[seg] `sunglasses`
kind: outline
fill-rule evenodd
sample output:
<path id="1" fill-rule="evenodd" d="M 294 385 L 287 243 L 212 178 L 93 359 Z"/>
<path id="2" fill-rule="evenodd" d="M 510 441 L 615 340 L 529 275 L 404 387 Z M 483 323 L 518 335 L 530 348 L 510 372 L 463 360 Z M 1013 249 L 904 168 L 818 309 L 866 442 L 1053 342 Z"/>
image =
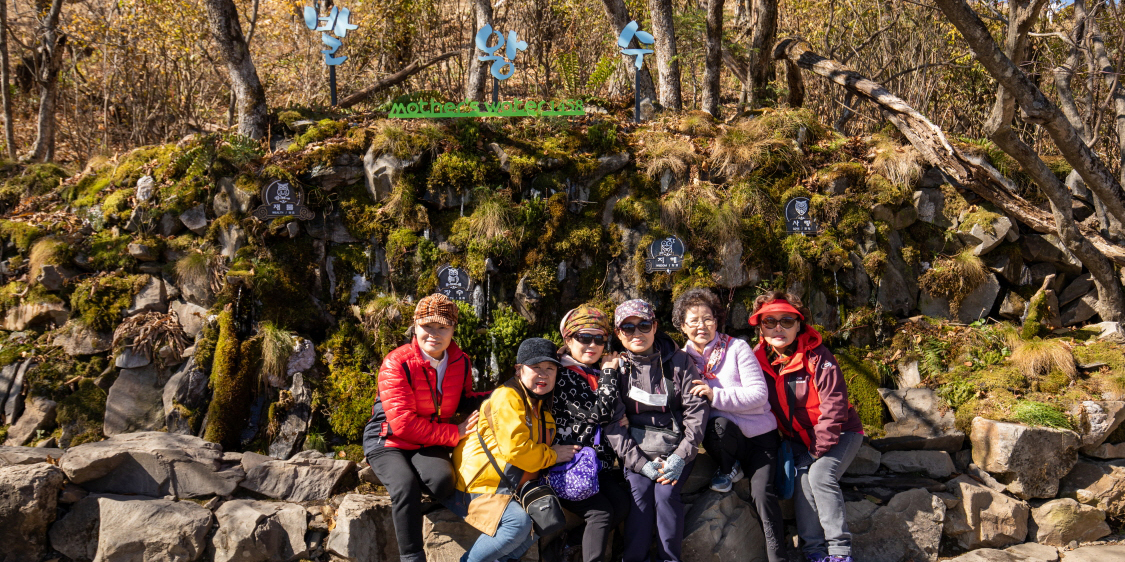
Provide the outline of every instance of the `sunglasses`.
<path id="1" fill-rule="evenodd" d="M 618 329 L 621 333 L 627 336 L 633 336 L 636 330 L 638 330 L 642 333 L 646 334 L 651 332 L 653 327 L 653 322 L 648 320 L 644 320 L 638 323 L 624 323 L 619 326 Z"/>
<path id="2" fill-rule="evenodd" d="M 796 325 L 800 321 L 796 318 L 790 317 L 785 317 L 778 319 L 770 317 L 766 317 L 761 320 L 761 325 L 768 329 L 776 328 L 780 324 L 783 328 L 788 329 Z"/>
<path id="3" fill-rule="evenodd" d="M 596 335 L 592 334 L 581 333 L 573 335 L 573 339 L 584 345 L 588 345 L 595 344 L 600 346 L 604 346 L 607 340 L 606 336 L 599 334 Z"/>

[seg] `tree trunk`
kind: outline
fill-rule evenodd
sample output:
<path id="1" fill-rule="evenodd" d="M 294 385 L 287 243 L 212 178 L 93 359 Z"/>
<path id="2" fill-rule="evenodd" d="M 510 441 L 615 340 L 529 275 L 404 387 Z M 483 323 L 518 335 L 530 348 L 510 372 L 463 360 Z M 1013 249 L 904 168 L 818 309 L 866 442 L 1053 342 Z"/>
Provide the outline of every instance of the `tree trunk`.
<path id="1" fill-rule="evenodd" d="M 990 115 L 985 124 L 985 132 L 1001 150 L 1013 157 L 1040 188 L 1050 201 L 1057 232 L 1063 243 L 1091 273 L 1099 298 L 1095 307 L 1104 321 L 1119 321 L 1125 313 L 1125 296 L 1111 262 L 1079 233 L 1073 218 L 1071 193 L 1031 147 L 1027 145 L 1011 127 L 1015 114 L 1015 98 L 1002 84 L 997 90 L 997 98 Z M 1029 31 L 1033 27 L 1046 0 L 1010 0 L 1007 37 L 1005 44 L 1005 54 L 1017 67 L 1025 58 Z M 1082 25 L 1082 18 L 1078 17 L 1075 25 Z M 1079 5 L 1084 0 L 1076 0 L 1075 5 Z"/>
<path id="2" fill-rule="evenodd" d="M 1122 77 L 1116 73 L 1107 53 L 1103 38 L 1097 23 L 1096 17 L 1091 17 L 1089 21 L 1090 30 L 1088 35 L 1091 49 L 1097 68 L 1101 72 L 1106 85 L 1114 102 L 1115 126 L 1118 143 L 1118 156 L 1120 167 L 1120 184 L 1125 187 L 1125 87 L 1121 86 Z"/>
<path id="3" fill-rule="evenodd" d="M 0 88 L 2 88 L 2 100 L 6 149 L 8 158 L 14 161 L 17 157 L 15 141 L 12 109 L 9 89 L 10 77 L 9 54 L 7 40 L 7 29 L 8 21 L 6 0 L 0 0 Z"/>
<path id="4" fill-rule="evenodd" d="M 483 102 L 485 98 L 484 94 L 486 85 L 489 81 L 490 77 L 488 64 L 479 60 L 479 56 L 483 54 L 476 49 L 475 41 L 471 41 L 469 48 L 469 64 L 465 87 L 465 99 L 474 101 Z M 472 32 L 474 39 L 477 32 L 487 24 L 491 24 L 493 13 L 490 0 L 474 0 L 473 5 L 475 27 Z"/>
<path id="5" fill-rule="evenodd" d="M 673 14 L 673 8 L 671 0 L 648 0 L 650 12 L 652 17 L 653 34 L 655 41 L 655 54 L 657 61 L 660 88 L 659 99 L 664 108 L 678 111 L 682 110 L 681 80 L 677 54 Z"/>
<path id="6" fill-rule="evenodd" d="M 1125 192 L 1107 167 L 1083 140 L 1080 134 L 1057 106 L 1047 99 L 1026 74 L 1015 65 L 1000 49 L 993 39 L 990 32 L 974 11 L 962 0 L 934 0 L 936 4 L 967 41 L 980 63 L 997 82 L 1011 93 L 1023 112 L 1025 122 L 1042 124 L 1064 158 L 1082 177 L 1086 184 L 1105 205 L 1107 211 L 1118 220 L 1125 222 Z"/>
<path id="7" fill-rule="evenodd" d="M 633 56 L 621 55 L 624 62 L 628 78 L 632 83 L 638 85 L 636 94 L 639 99 L 648 99 L 652 101 L 656 101 L 656 93 L 654 84 L 648 69 L 645 65 L 639 70 L 635 69 Z M 603 0 L 603 5 L 617 35 L 632 21 L 629 15 L 627 7 L 623 0 Z M 635 37 L 630 43 L 628 48 L 641 48 Z"/>
<path id="8" fill-rule="evenodd" d="M 219 47 L 219 51 L 226 63 L 233 91 L 237 99 L 238 129 L 239 134 L 255 139 L 260 139 L 266 136 L 269 123 L 269 113 L 264 90 L 251 57 L 246 40 L 241 29 L 237 10 L 232 0 L 204 0 L 208 13 L 208 20 L 211 32 Z"/>
<path id="9" fill-rule="evenodd" d="M 836 61 L 822 57 L 811 51 L 807 42 L 794 38 L 787 38 L 777 43 L 774 52 L 774 58 L 788 60 L 843 87 L 860 98 L 873 102 L 930 164 L 940 169 L 954 181 L 994 204 L 1005 213 L 1040 233 L 1055 233 L 1058 229 L 1052 216 L 1017 196 L 998 172 L 981 159 L 964 154 L 950 144 L 941 130 L 913 108 L 879 84 L 861 75 Z M 1120 265 L 1125 265 L 1125 248 L 1108 241 L 1097 232 L 1081 225 L 1076 225 L 1083 236 L 1109 259 Z"/>
<path id="10" fill-rule="evenodd" d="M 722 24 L 724 0 L 708 0 L 707 7 L 707 29 L 706 64 L 702 98 L 702 110 L 709 113 L 716 118 L 720 117 L 721 98 L 720 83 L 720 72 L 722 64 L 722 44 L 723 28 Z"/>
<path id="11" fill-rule="evenodd" d="M 37 123 L 37 137 L 31 151 L 31 161 L 48 162 L 54 160 L 56 120 L 55 116 L 58 76 L 62 59 L 62 49 L 65 39 L 60 37 L 57 28 L 62 6 L 64 0 L 53 0 L 46 18 L 43 22 L 43 38 L 42 42 L 43 56 L 42 65 L 38 70 L 36 78 L 40 88 L 40 102 Z"/>
<path id="12" fill-rule="evenodd" d="M 749 107 L 754 108 L 762 105 L 762 101 L 775 98 L 767 85 L 773 77 L 772 50 L 776 38 L 778 11 L 778 0 L 752 0 L 751 23 L 752 29 L 751 40 L 748 46 L 749 60 L 748 79 L 746 83 Z"/>

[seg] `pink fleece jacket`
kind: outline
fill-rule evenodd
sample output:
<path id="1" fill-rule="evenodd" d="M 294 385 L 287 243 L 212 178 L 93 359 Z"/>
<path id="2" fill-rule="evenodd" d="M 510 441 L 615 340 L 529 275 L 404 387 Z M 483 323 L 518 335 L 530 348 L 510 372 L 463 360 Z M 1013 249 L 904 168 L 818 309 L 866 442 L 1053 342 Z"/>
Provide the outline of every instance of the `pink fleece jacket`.
<path id="1" fill-rule="evenodd" d="M 723 360 L 715 369 L 716 378 L 704 379 L 713 390 L 713 397 L 709 418 L 722 417 L 735 422 L 745 437 L 753 437 L 777 429 L 777 422 L 770 409 L 768 387 L 762 370 L 750 345 L 741 339 L 732 337 Z M 706 346 L 702 355 L 696 352 L 690 343 L 686 344 L 684 350 L 695 362 L 701 374 L 706 366 L 706 359 L 720 339 L 718 335 Z"/>

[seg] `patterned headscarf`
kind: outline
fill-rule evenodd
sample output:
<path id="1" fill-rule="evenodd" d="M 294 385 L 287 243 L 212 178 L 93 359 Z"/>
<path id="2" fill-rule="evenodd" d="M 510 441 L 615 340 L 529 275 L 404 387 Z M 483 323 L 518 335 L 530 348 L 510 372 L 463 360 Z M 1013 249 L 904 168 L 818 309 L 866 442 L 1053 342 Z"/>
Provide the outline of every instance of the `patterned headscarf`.
<path id="1" fill-rule="evenodd" d="M 560 332 L 565 340 L 584 329 L 601 329 L 607 336 L 611 332 L 609 319 L 601 310 L 587 305 L 582 305 L 570 311 L 565 315 L 560 323 Z"/>
<path id="2" fill-rule="evenodd" d="M 615 309 L 615 328 L 620 326 L 627 318 L 634 316 L 639 317 L 645 320 L 655 321 L 655 314 L 653 306 L 644 300 L 639 299 L 635 299 L 624 302 Z"/>

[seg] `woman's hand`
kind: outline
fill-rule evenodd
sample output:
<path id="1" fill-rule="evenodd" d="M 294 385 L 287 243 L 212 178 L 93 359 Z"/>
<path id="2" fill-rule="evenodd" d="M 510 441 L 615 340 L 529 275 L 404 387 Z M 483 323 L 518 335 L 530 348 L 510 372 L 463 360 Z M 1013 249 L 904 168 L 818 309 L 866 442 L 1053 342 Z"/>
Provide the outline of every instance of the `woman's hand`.
<path id="1" fill-rule="evenodd" d="M 575 445 L 556 444 L 551 447 L 557 453 L 557 462 L 562 463 L 569 462 L 582 447 Z"/>
<path id="2" fill-rule="evenodd" d="M 688 390 L 689 394 L 696 396 L 702 396 L 710 402 L 713 401 L 714 395 L 713 391 L 703 380 L 694 380 L 691 381 L 694 386 Z"/>
<path id="3" fill-rule="evenodd" d="M 609 352 L 604 355 L 602 359 L 602 364 L 601 366 L 602 370 L 609 369 L 615 369 L 619 366 L 620 360 L 620 354 L 615 352 Z"/>
<path id="4" fill-rule="evenodd" d="M 469 435 L 475 432 L 479 416 L 479 411 L 474 411 L 468 418 L 458 425 L 459 440 L 463 440 Z"/>

